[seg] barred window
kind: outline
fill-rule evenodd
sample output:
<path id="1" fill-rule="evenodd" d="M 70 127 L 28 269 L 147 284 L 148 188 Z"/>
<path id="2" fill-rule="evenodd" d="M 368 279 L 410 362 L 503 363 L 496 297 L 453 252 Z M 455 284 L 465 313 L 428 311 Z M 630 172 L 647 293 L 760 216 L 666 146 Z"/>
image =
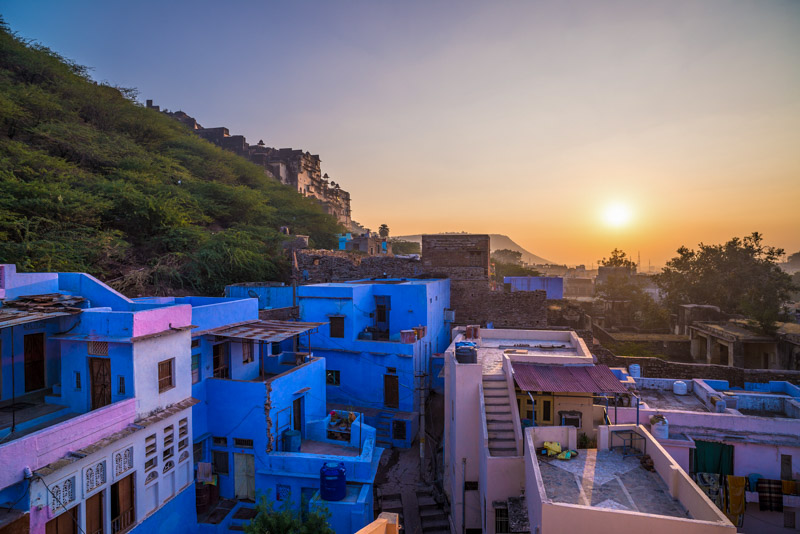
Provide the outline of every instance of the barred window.
<path id="1" fill-rule="evenodd" d="M 104 356 L 108 356 L 108 342 L 98 341 L 88 341 L 88 355 Z"/>

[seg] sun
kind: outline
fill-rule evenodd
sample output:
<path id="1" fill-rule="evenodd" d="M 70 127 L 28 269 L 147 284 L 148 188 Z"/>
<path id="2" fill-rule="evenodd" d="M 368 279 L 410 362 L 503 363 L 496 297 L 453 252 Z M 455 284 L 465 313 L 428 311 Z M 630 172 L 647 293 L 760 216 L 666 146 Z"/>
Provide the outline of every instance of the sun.
<path id="1" fill-rule="evenodd" d="M 606 207 L 603 213 L 603 217 L 607 225 L 616 228 L 620 228 L 628 225 L 632 218 L 632 214 L 629 207 L 620 203 L 614 203 Z"/>

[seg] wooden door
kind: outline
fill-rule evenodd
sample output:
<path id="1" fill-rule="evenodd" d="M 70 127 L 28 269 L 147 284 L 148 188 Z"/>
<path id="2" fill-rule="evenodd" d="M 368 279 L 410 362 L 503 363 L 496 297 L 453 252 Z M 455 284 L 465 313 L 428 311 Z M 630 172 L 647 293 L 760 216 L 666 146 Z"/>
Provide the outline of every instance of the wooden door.
<path id="1" fill-rule="evenodd" d="M 71 509 L 63 513 L 46 523 L 46 534 L 77 534 L 78 506 L 76 506 Z"/>
<path id="2" fill-rule="evenodd" d="M 98 409 L 111 403 L 111 384 L 110 359 L 102 358 L 89 358 L 90 375 L 91 383 L 91 410 Z"/>
<path id="3" fill-rule="evenodd" d="M 303 398 L 301 397 L 294 400 L 293 403 L 293 415 L 292 428 L 300 432 L 301 434 L 301 439 L 303 436 Z"/>
<path id="4" fill-rule="evenodd" d="M 103 534 L 103 505 L 102 492 L 99 492 L 86 500 L 85 508 L 86 522 L 86 534 Z"/>
<path id="5" fill-rule="evenodd" d="M 25 384 L 25 391 L 28 392 L 38 390 L 45 387 L 45 342 L 43 333 L 24 335 L 24 362 Z"/>
<path id="6" fill-rule="evenodd" d="M 127 530 L 135 523 L 133 475 L 130 475 L 111 486 L 111 516 L 112 534 L 116 534 Z"/>
<path id="7" fill-rule="evenodd" d="M 384 405 L 388 408 L 399 408 L 399 384 L 397 375 L 384 375 Z"/>
<path id="8" fill-rule="evenodd" d="M 234 472 L 235 498 L 241 500 L 247 500 L 255 502 L 254 455 L 249 454 L 234 453 Z"/>

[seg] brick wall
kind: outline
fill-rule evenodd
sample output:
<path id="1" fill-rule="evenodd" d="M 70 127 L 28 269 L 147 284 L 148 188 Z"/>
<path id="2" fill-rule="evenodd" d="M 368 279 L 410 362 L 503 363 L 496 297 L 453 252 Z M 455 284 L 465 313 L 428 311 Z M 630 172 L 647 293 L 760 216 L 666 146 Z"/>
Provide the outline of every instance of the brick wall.
<path id="1" fill-rule="evenodd" d="M 546 291 L 518 292 L 509 292 L 491 291 L 486 284 L 478 282 L 451 281 L 451 308 L 456 311 L 455 325 L 479 324 L 484 325 L 489 322 L 493 323 L 495 328 L 543 328 L 547 326 Z"/>
<path id="2" fill-rule="evenodd" d="M 488 235 L 482 234 L 442 234 L 438 235 L 422 235 L 422 258 L 423 266 L 427 272 L 436 273 L 442 273 L 454 280 L 488 280 L 489 276 L 490 248 L 490 239 Z"/>
<path id="3" fill-rule="evenodd" d="M 392 256 L 369 256 L 357 253 L 344 251 L 310 250 L 298 250 L 296 254 L 298 265 L 297 279 L 303 284 L 353 280 L 385 276 L 392 278 L 411 278 L 421 276 L 423 272 L 420 260 L 405 258 L 399 258 Z M 307 280 L 302 276 L 305 270 L 308 274 Z"/>

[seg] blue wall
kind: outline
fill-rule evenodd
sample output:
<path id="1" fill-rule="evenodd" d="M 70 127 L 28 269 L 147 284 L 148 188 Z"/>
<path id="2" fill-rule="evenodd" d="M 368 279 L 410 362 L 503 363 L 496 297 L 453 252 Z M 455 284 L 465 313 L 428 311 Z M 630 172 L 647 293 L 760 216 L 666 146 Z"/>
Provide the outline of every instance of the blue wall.
<path id="1" fill-rule="evenodd" d="M 504 283 L 511 284 L 512 292 L 517 291 L 529 291 L 542 290 L 546 291 L 548 299 L 563 299 L 563 278 L 559 277 L 537 277 L 527 276 L 525 277 L 504 277 Z"/>
<path id="2" fill-rule="evenodd" d="M 293 299 L 292 295 L 293 289 L 291 286 L 279 286 L 249 284 L 245 285 L 230 285 L 225 287 L 225 296 L 237 298 L 254 298 L 258 300 L 258 309 L 267 309 L 289 307 L 293 306 Z"/>
<path id="3" fill-rule="evenodd" d="M 197 532 L 196 502 L 195 484 L 193 483 L 159 508 L 156 512 L 130 531 L 139 534 L 171 534 L 175 533 L 190 534 Z"/>

